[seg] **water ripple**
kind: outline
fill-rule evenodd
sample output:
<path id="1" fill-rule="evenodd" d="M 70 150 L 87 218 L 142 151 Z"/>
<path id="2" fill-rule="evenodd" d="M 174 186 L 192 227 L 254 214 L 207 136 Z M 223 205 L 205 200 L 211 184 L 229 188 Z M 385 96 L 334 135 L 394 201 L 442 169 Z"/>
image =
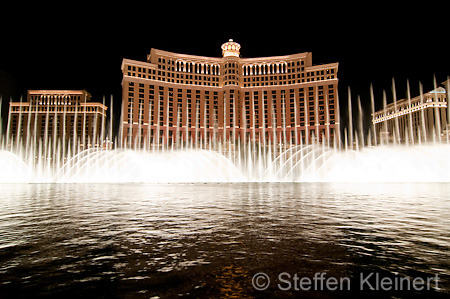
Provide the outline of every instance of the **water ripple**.
<path id="1" fill-rule="evenodd" d="M 360 269 L 376 269 L 402 275 L 441 275 L 443 280 L 442 292 L 449 291 L 450 273 L 450 213 L 450 184 L 265 184 L 250 184 L 100 184 L 96 185 L 58 184 L 3 185 L 0 198 L 0 292 L 42 295 L 76 293 L 83 296 L 83 289 L 89 289 L 101 297 L 116 294 L 140 294 L 147 298 L 164 293 L 170 296 L 180 293 L 189 293 L 207 297 L 221 288 L 216 278 L 239 269 L 246 273 L 296 271 L 329 271 L 337 275 L 349 275 Z"/>

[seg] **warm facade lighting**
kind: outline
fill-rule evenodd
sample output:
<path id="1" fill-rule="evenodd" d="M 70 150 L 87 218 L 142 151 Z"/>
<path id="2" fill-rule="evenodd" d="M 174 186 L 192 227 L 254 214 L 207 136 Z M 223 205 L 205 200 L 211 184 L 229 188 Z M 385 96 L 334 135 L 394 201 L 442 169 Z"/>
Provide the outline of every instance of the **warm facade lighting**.
<path id="1" fill-rule="evenodd" d="M 221 46 L 223 57 L 218 58 L 174 53 L 155 49 L 151 49 L 146 62 L 124 59 L 122 63 L 123 80 L 122 85 L 122 107 L 123 141 L 129 146 L 158 145 L 168 145 L 179 143 L 200 144 L 204 146 L 214 140 L 229 142 L 253 140 L 257 142 L 277 144 L 299 144 L 314 139 L 332 141 L 339 137 L 338 80 L 338 63 L 312 65 L 312 54 L 308 52 L 289 55 L 253 58 L 240 58 L 241 45 L 231 40 Z"/>

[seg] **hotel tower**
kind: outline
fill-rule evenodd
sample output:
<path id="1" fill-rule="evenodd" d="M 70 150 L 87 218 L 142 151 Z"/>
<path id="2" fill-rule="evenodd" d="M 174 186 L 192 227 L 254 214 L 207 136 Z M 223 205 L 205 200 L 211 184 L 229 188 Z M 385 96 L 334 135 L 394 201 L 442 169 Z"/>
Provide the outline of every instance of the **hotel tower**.
<path id="1" fill-rule="evenodd" d="M 241 45 L 231 40 L 221 45 L 222 53 L 221 58 L 179 54 L 156 49 L 152 49 L 145 62 L 123 59 L 122 66 L 123 77 L 122 86 L 122 140 L 126 146 L 161 146 L 180 145 L 184 143 L 205 145 L 214 140 L 225 142 L 246 141 L 250 140 L 263 143 L 269 142 L 286 145 L 303 144 L 310 142 L 314 139 L 321 142 L 332 142 L 339 138 L 338 81 L 338 63 L 312 65 L 312 54 L 308 52 L 289 55 L 254 58 L 241 58 L 240 51 Z"/>

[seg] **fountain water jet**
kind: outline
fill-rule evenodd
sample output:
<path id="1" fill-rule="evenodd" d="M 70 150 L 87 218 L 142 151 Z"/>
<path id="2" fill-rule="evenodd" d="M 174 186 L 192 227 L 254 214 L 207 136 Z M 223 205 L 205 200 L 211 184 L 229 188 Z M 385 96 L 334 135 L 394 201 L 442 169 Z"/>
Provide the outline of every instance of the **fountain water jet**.
<path id="1" fill-rule="evenodd" d="M 249 181 L 302 182 L 306 181 L 335 182 L 340 181 L 393 182 L 450 182 L 450 145 L 440 138 L 442 128 L 447 128 L 449 124 L 434 122 L 433 143 L 427 142 L 427 132 L 423 120 L 414 132 L 410 115 L 403 133 L 396 119 L 393 134 L 393 143 L 389 145 L 389 139 L 377 136 L 374 124 L 370 129 L 368 135 L 364 137 L 362 105 L 359 95 L 357 100 L 358 116 L 353 124 L 351 91 L 348 87 L 348 128 L 344 128 L 343 145 L 337 133 L 331 141 L 329 127 L 320 133 L 318 127 L 310 131 L 307 123 L 304 131 L 297 128 L 297 114 L 295 114 L 295 126 L 288 129 L 286 125 L 286 103 L 282 101 L 281 113 L 283 121 L 278 132 L 273 101 L 269 104 L 272 121 L 268 127 L 262 121 L 262 134 L 256 134 L 255 127 L 247 127 L 247 119 L 255 120 L 255 99 L 252 95 L 250 109 L 245 104 L 238 108 L 234 96 L 224 103 L 233 107 L 234 114 L 241 108 L 241 113 L 247 117 L 242 125 L 231 120 L 229 126 L 233 128 L 228 136 L 225 128 L 217 128 L 219 113 L 215 108 L 212 116 L 213 130 L 208 133 L 206 109 L 196 102 L 195 111 L 195 129 L 190 126 L 186 113 L 186 127 L 181 128 L 182 114 L 179 108 L 176 112 L 176 136 L 169 136 L 168 123 L 164 135 L 158 120 L 153 141 L 149 129 L 146 136 L 141 136 L 140 121 L 138 139 L 142 147 L 132 149 L 131 139 L 124 141 L 119 135 L 119 142 L 113 138 L 112 120 L 113 102 L 112 96 L 109 124 L 102 116 L 101 125 L 92 138 L 74 135 L 67 138 L 65 134 L 66 123 L 65 110 L 63 120 L 63 137 L 61 141 L 56 136 L 55 122 L 49 123 L 49 108 L 47 112 L 44 138 L 38 140 L 35 133 L 28 134 L 25 140 L 19 135 L 11 136 L 9 123 L 5 134 L 0 136 L 0 182 L 6 183 L 15 182 L 139 182 L 158 183 L 181 182 L 245 182 Z M 30 132 L 36 132 L 36 117 L 34 122 L 17 123 Z M 370 88 L 371 112 L 375 112 L 375 99 L 372 84 Z M 411 108 L 410 86 L 407 81 L 407 101 Z M 157 100 L 156 116 L 164 112 L 160 110 L 160 96 Z M 397 104 L 394 79 L 392 88 L 395 107 Z M 383 90 L 383 108 L 386 113 L 386 94 Z M 330 125 L 328 110 L 324 117 L 325 124 Z M 421 84 L 420 104 L 425 103 Z M 184 146 L 179 142 L 184 132 L 186 140 Z M 121 126 L 130 127 L 128 123 L 124 125 L 121 118 Z M 75 120 L 79 117 L 75 109 Z M 298 106 L 294 100 L 294 110 Z M 150 104 L 148 114 L 152 114 Z M 87 121 L 83 115 L 83 125 Z M 405 136 L 405 141 L 401 140 L 400 136 Z M 225 108 L 223 118 L 227 117 Z M 140 120 L 144 111 L 140 111 Z M 235 130 L 240 127 L 240 134 Z"/>

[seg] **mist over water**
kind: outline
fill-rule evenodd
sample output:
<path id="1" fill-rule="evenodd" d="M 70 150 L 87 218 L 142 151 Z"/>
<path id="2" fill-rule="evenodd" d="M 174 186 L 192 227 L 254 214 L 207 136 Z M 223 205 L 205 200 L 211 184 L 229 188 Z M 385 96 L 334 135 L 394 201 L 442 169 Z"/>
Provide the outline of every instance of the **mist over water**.
<path id="1" fill-rule="evenodd" d="M 201 150 L 148 151 L 125 149 L 108 150 L 96 149 L 82 151 L 65 163 L 51 161 L 28 161 L 9 151 L 0 151 L 0 183 L 35 183 L 40 182 L 73 183 L 82 183 L 95 182 L 99 183 L 134 182 L 159 183 L 182 182 L 318 182 L 450 182 L 450 146 L 446 144 L 425 144 L 412 146 L 402 145 L 390 145 L 367 147 L 357 150 L 339 150 L 321 145 L 297 146 L 284 151 L 281 155 L 275 157 L 259 148 L 255 148 L 243 156 L 228 156 L 215 151 Z"/>

